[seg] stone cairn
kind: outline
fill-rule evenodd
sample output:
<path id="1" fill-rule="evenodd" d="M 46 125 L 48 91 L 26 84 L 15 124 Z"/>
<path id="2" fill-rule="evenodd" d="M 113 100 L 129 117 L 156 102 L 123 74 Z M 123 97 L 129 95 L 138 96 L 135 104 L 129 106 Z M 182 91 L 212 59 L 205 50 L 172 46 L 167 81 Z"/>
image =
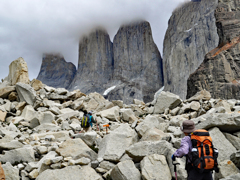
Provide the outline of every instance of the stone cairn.
<path id="1" fill-rule="evenodd" d="M 111 180 L 170 180 L 175 178 L 171 156 L 180 145 L 183 134 L 180 129 L 181 123 L 185 120 L 194 120 L 197 129 L 206 129 L 210 132 L 214 145 L 219 151 L 219 164 L 220 172 L 214 174 L 214 178 L 223 180 L 240 179 L 240 100 L 231 99 L 231 100 L 212 99 L 210 93 L 204 90 L 184 101 L 174 94 L 164 91 L 156 93 L 155 98 L 151 103 L 145 103 L 136 99 L 129 106 L 119 100 L 109 101 L 96 92 L 86 95 L 77 90 L 70 92 L 62 88 L 54 88 L 47 86 L 36 80 L 28 81 L 28 74 L 19 72 L 15 75 L 6 77 L 0 85 L 0 159 L 7 179 L 26 180 L 32 179 L 41 180 L 55 179 L 64 180 L 100 180 L 104 179 Z M 81 120 L 83 116 L 83 110 L 93 111 L 93 117 L 98 121 L 89 132 L 82 133 Z M 180 164 L 177 169 L 178 179 L 183 180 L 187 178 L 185 168 L 185 159 L 176 159 Z M 18 68 L 25 63 L 18 63 L 17 69 L 22 69 L 26 72 L 26 68 Z M 13 74 L 15 70 L 12 66 L 9 73 Z M 15 78 L 22 75 L 26 77 Z M 14 77 L 14 82 L 10 77 Z"/>

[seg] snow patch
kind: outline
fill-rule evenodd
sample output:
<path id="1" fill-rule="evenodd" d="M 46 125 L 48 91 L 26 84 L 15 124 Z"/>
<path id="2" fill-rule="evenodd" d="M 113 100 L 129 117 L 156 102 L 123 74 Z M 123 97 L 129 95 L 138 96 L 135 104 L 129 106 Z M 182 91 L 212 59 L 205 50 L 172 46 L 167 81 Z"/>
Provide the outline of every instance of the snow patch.
<path id="1" fill-rule="evenodd" d="M 164 86 L 156 92 L 154 96 L 154 99 L 157 99 L 158 95 L 164 90 Z"/>
<path id="2" fill-rule="evenodd" d="M 104 95 L 106 95 L 111 91 L 117 87 L 115 86 L 113 86 L 111 87 L 106 90 L 105 91 L 103 94 Z"/>

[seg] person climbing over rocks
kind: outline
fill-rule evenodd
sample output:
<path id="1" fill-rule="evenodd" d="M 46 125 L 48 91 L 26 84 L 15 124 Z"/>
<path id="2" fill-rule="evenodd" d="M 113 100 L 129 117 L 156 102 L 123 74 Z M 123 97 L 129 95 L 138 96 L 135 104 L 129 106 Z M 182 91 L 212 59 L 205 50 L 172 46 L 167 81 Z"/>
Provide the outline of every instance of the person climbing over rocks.
<path id="1" fill-rule="evenodd" d="M 97 123 L 97 121 L 93 118 L 92 114 L 94 113 L 91 111 L 90 110 L 87 114 L 87 111 L 83 111 L 84 113 L 82 120 L 81 125 L 83 129 L 83 131 L 81 131 L 81 132 L 85 131 L 83 132 L 87 132 L 91 131 L 93 124 L 93 123 Z"/>
<path id="2" fill-rule="evenodd" d="M 187 180 L 212 180 L 212 172 L 214 169 L 217 173 L 218 171 L 218 163 L 217 165 L 218 150 L 214 147 L 212 143 L 212 139 L 210 136 L 208 131 L 204 130 L 195 130 L 195 125 L 193 121 L 191 120 L 185 120 L 182 124 L 181 129 L 185 135 L 181 142 L 180 148 L 176 150 L 176 152 L 172 155 L 172 159 L 174 163 L 176 160 L 176 158 L 180 158 L 184 156 L 186 156 L 186 166 L 185 168 L 188 174 L 188 176 Z"/>

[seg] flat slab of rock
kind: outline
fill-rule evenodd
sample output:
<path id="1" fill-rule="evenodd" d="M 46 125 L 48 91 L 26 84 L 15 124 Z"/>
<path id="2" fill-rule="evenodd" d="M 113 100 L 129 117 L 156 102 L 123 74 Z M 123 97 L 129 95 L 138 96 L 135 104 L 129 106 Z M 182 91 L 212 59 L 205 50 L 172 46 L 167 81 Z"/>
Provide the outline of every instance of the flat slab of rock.
<path id="1" fill-rule="evenodd" d="M 8 87 L 1 88 L 0 91 L 0 98 L 2 98 L 6 99 L 11 92 L 15 91 L 15 86 L 6 86 Z"/>
<path id="2" fill-rule="evenodd" d="M 171 173 L 166 160 L 165 156 L 156 154 L 154 154 L 144 157 L 140 164 L 141 167 L 142 177 L 145 180 L 150 180 L 154 179 L 163 180 L 171 180 L 172 178 Z"/>
<path id="3" fill-rule="evenodd" d="M 154 154 L 165 155 L 163 156 L 167 157 L 168 153 L 172 148 L 172 145 L 166 141 L 148 142 L 150 141 L 143 141 L 134 144 L 127 149 L 126 152 L 134 161 L 135 162 L 140 162 L 144 157 L 148 155 Z"/>
<path id="4" fill-rule="evenodd" d="M 240 131 L 240 114 L 238 113 L 227 114 L 225 113 L 214 113 L 205 116 L 206 120 L 196 125 L 196 129 L 209 129 L 213 127 L 217 127 L 222 131 L 229 132 L 233 132 Z"/>
<path id="5" fill-rule="evenodd" d="M 3 162 L 10 162 L 11 164 L 15 164 L 16 162 L 20 163 L 18 162 L 34 162 L 35 160 L 34 151 L 32 147 L 30 146 L 25 146 L 25 147 L 12 150 L 8 151 L 6 151 L 6 153 L 0 157 L 0 161 Z"/>
<path id="6" fill-rule="evenodd" d="M 224 160 L 230 160 L 231 153 L 232 154 L 236 152 L 236 148 L 229 142 L 221 131 L 216 127 L 217 128 L 210 129 L 209 131 L 211 138 L 212 136 L 213 144 L 218 150 L 219 151 L 218 162 L 220 162 Z"/>
<path id="7" fill-rule="evenodd" d="M 80 168 L 80 166 L 69 166 L 67 167 L 62 169 L 52 170 L 46 170 L 39 175 L 36 179 L 37 180 L 51 180 L 55 179 L 60 180 L 68 180 L 66 179 L 73 180 L 103 180 L 101 176 L 98 174 L 97 174 L 95 170 L 88 166 L 84 166 Z"/>
<path id="8" fill-rule="evenodd" d="M 118 163 L 114 168 L 113 168 L 110 174 L 112 180 L 141 180 L 141 175 L 137 168 L 135 166 L 133 162 L 134 161 L 129 160 Z"/>
<path id="9" fill-rule="evenodd" d="M 119 127 L 103 138 L 99 147 L 98 157 L 107 160 L 111 161 L 118 162 L 122 156 L 125 152 L 126 149 L 131 145 L 137 142 L 138 141 L 138 137 L 136 132 L 132 129 L 130 128 L 128 124 L 121 124 L 120 127 Z"/>
<path id="10" fill-rule="evenodd" d="M 179 96 L 169 92 L 162 91 L 158 96 L 155 103 L 154 104 L 154 114 L 164 113 L 165 109 L 170 108 L 168 109 L 173 109 L 179 105 L 182 101 Z"/>
<path id="11" fill-rule="evenodd" d="M 20 102 L 24 102 L 23 101 L 30 105 L 33 105 L 36 99 L 36 93 L 34 89 L 28 84 L 25 84 L 20 82 L 16 84 L 16 88 Z"/>
<path id="12" fill-rule="evenodd" d="M 97 159 L 97 154 L 84 143 L 82 139 L 78 138 L 79 139 L 70 139 L 62 143 L 56 151 L 59 154 L 64 157 L 71 157 L 75 160 L 84 157 L 91 159 L 92 161 Z"/>
<path id="13" fill-rule="evenodd" d="M 5 163 L 7 164 L 3 164 L 2 167 L 3 168 L 6 180 L 20 180 L 19 171 L 19 169 L 12 166 L 11 163 L 7 162 Z"/>

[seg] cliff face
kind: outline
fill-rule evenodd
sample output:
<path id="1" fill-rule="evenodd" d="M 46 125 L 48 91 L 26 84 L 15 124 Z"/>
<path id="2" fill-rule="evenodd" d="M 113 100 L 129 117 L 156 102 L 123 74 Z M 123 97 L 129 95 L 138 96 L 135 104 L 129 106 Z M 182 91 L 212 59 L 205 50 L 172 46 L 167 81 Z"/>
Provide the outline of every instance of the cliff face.
<path id="1" fill-rule="evenodd" d="M 65 61 L 64 57 L 58 54 L 47 54 L 43 56 L 41 68 L 38 76 L 37 79 L 41 81 L 45 84 L 56 88 L 62 87 L 63 88 L 68 88 L 74 77 L 76 72 L 76 68 L 74 64 Z"/>
<path id="2" fill-rule="evenodd" d="M 158 90 L 163 86 L 163 82 L 162 61 L 160 54 L 156 45 L 153 40 L 152 35 L 151 28 L 149 23 L 145 21 L 141 21 L 120 27 L 114 39 L 113 43 L 114 63 L 114 67 L 113 80 L 120 85 L 110 93 L 108 97 L 110 99 L 122 99 L 126 102 L 132 103 L 133 98 L 139 98 L 147 102 L 153 100 L 154 93 Z"/>
<path id="3" fill-rule="evenodd" d="M 103 93 L 105 89 L 105 85 L 110 81 L 112 77 L 113 67 L 113 58 L 112 41 L 111 43 L 108 33 L 102 29 L 98 29 L 86 36 L 81 39 L 79 45 L 79 53 L 78 68 L 77 73 L 69 88 L 70 89 L 80 89 L 82 92 L 87 93 L 94 92 Z"/>
<path id="4" fill-rule="evenodd" d="M 219 40 L 216 27 L 215 20 L 214 12 L 218 4 L 218 0 L 203 0 L 195 2 L 189 2 L 180 7 L 174 11 L 169 21 L 169 25 L 166 33 L 164 41 L 163 58 L 164 80 L 164 90 L 172 92 L 178 95 L 183 99 L 187 98 L 186 97 L 187 91 L 187 80 L 190 74 L 194 72 L 204 60 L 204 56 L 218 45 Z"/>
<path id="5" fill-rule="evenodd" d="M 232 98 L 239 99 L 240 97 L 240 36 L 239 38 L 240 32 L 240 2 L 236 0 L 230 0 L 226 1 L 220 0 L 218 6 L 215 12 L 217 31 L 219 35 L 219 43 L 218 47 L 213 50 L 206 55 L 204 61 L 196 71 L 192 74 L 190 76 L 188 80 L 188 92 L 187 97 L 189 97 L 193 94 L 202 89 L 208 90 L 211 94 L 213 98 L 217 98 L 230 99 Z"/>

